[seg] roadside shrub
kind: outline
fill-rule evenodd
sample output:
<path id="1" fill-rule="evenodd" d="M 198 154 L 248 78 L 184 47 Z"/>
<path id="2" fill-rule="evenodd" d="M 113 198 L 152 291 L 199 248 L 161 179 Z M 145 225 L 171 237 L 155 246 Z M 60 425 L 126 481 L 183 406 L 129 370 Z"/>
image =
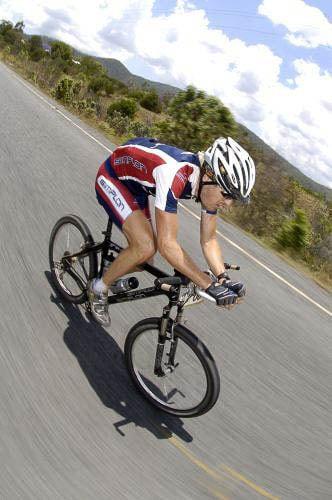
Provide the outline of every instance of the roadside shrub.
<path id="1" fill-rule="evenodd" d="M 127 96 L 139 101 L 143 98 L 144 94 L 144 90 L 140 89 L 141 88 L 131 87 L 133 88 L 129 88 L 127 92 Z"/>
<path id="2" fill-rule="evenodd" d="M 131 122 L 129 131 L 132 136 L 137 137 L 150 137 L 152 134 L 152 128 L 148 125 L 137 120 Z"/>
<path id="3" fill-rule="evenodd" d="M 161 103 L 158 95 L 156 91 L 154 90 L 150 90 L 152 91 L 145 92 L 139 101 L 141 106 L 146 109 L 156 113 L 160 113 L 161 111 Z"/>
<path id="4" fill-rule="evenodd" d="M 302 250 L 309 245 L 310 241 L 311 228 L 309 222 L 305 213 L 303 210 L 297 209 L 295 211 L 295 215 L 294 219 L 285 222 L 276 238 L 277 242 L 284 248 L 291 248 L 295 250 Z"/>
<path id="5" fill-rule="evenodd" d="M 116 111 L 114 111 L 109 117 L 108 115 L 107 121 L 111 128 L 114 130 L 115 134 L 119 135 L 123 135 L 129 133 L 131 124 L 130 118 L 127 116 L 123 116 L 120 112 Z"/>
<path id="6" fill-rule="evenodd" d="M 89 98 L 85 99 L 79 99 L 72 102 L 72 106 L 80 113 L 84 113 L 85 115 L 86 116 L 91 118 L 91 117 L 95 115 L 96 109 L 96 103 Z"/>
<path id="7" fill-rule="evenodd" d="M 113 82 L 105 75 L 106 76 L 96 77 L 94 78 L 89 82 L 88 89 L 96 93 L 100 93 L 104 92 L 108 96 L 114 93 L 115 88 Z"/>
<path id="8" fill-rule="evenodd" d="M 81 81 L 76 81 L 70 78 L 66 77 L 60 80 L 59 80 L 54 90 L 54 98 L 61 100 L 65 103 L 72 103 L 74 96 L 78 95 L 81 89 Z"/>
<path id="9" fill-rule="evenodd" d="M 112 103 L 108 108 L 107 113 L 109 117 L 113 117 L 114 113 L 118 113 L 125 117 L 132 118 L 134 117 L 137 111 L 138 107 L 137 103 L 134 99 L 130 98 L 122 98 Z"/>
<path id="10" fill-rule="evenodd" d="M 36 84 L 37 84 L 38 78 L 38 73 L 34 71 L 29 71 L 28 74 L 28 78 L 34 82 Z"/>

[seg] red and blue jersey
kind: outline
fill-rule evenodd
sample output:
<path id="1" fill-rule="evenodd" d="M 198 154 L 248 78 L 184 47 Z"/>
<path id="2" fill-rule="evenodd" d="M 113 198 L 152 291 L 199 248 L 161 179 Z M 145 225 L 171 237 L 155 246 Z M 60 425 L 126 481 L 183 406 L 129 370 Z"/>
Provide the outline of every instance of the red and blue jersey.
<path id="1" fill-rule="evenodd" d="M 193 198 L 199 180 L 200 166 L 198 155 L 166 144 L 161 143 L 154 139 L 148 138 L 135 138 L 116 148 L 107 160 L 103 163 L 104 168 L 110 177 L 117 177 L 138 200 L 142 200 L 151 194 L 156 198 L 155 207 L 167 212 L 176 213 L 178 199 Z"/>

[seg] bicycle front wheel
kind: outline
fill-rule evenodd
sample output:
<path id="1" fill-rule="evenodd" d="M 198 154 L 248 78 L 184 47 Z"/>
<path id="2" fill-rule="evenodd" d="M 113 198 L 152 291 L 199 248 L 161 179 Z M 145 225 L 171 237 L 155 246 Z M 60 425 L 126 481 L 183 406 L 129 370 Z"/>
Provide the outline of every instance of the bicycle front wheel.
<path id="1" fill-rule="evenodd" d="M 49 259 L 51 272 L 53 281 L 57 289 L 64 299 L 72 303 L 81 304 L 87 300 L 86 287 L 89 280 L 96 276 L 98 265 L 97 254 L 88 250 L 93 243 L 93 239 L 89 229 L 82 219 L 74 215 L 69 215 L 63 217 L 57 221 L 51 233 L 49 244 Z M 82 252 L 81 256 L 69 257 L 74 253 Z"/>
<path id="2" fill-rule="evenodd" d="M 128 370 L 134 383 L 139 390 L 153 405 L 170 414 L 182 417 L 192 417 L 202 415 L 212 408 L 218 399 L 220 388 L 220 380 L 217 368 L 211 354 L 201 341 L 189 330 L 182 325 L 175 325 L 174 330 L 174 339 L 176 343 L 175 349 L 169 332 L 167 333 L 161 360 L 161 369 L 156 373 L 155 364 L 159 332 L 160 318 L 150 318 L 137 323 L 130 331 L 126 339 L 124 352 Z"/>

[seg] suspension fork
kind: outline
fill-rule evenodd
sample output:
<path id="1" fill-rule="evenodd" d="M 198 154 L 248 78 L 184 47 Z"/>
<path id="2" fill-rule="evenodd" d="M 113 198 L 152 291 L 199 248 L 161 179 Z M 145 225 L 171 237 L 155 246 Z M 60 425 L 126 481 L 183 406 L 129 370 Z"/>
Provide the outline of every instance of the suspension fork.
<path id="1" fill-rule="evenodd" d="M 178 307 L 177 314 L 175 320 L 172 324 L 171 339 L 171 344 L 170 351 L 168 354 L 168 362 L 167 364 L 172 371 L 177 365 L 178 367 L 178 362 L 175 366 L 175 358 L 178 342 L 178 337 L 174 335 L 174 326 L 177 324 L 181 324 L 183 320 L 183 307 L 179 306 Z"/>
<path id="2" fill-rule="evenodd" d="M 165 375 L 165 371 L 163 369 L 161 365 L 165 347 L 165 343 L 167 336 L 168 331 L 171 337 L 170 340 L 170 349 L 167 355 L 168 359 L 165 364 L 166 368 L 166 372 L 171 372 L 179 365 L 175 363 L 175 356 L 177 348 L 178 342 L 178 338 L 174 334 L 174 328 L 175 324 L 181 323 L 183 315 L 183 308 L 179 306 L 175 322 L 170 317 L 171 305 L 167 305 L 169 306 L 164 307 L 162 316 L 161 321 L 155 360 L 154 372 L 157 376 L 161 376 Z"/>
<path id="3" fill-rule="evenodd" d="M 161 365 L 164 351 L 165 347 L 165 343 L 168 329 L 169 329 L 169 322 L 174 322 L 170 318 L 171 305 L 169 304 L 163 308 L 163 312 L 160 324 L 160 327 L 158 336 L 158 340 L 155 359 L 154 372 L 157 376 L 162 377 L 160 376 L 166 375 Z"/>

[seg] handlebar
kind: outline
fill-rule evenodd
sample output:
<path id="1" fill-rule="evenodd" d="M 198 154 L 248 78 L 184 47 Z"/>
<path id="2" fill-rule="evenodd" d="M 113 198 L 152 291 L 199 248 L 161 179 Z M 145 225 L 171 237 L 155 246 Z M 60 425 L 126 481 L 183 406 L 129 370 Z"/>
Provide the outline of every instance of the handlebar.
<path id="1" fill-rule="evenodd" d="M 175 275 L 173 276 L 169 276 L 161 278 L 157 278 L 154 282 L 154 284 L 157 289 L 161 289 L 168 292 L 171 291 L 172 287 L 176 287 L 180 285 L 188 285 L 190 282 L 189 278 L 183 275 L 179 272 L 174 269 Z M 216 300 L 208 294 L 202 289 L 195 286 L 196 294 L 205 299 L 216 304 Z M 240 266 L 234 264 L 230 264 L 225 262 L 224 264 L 226 270 L 240 270 Z"/>
<path id="2" fill-rule="evenodd" d="M 211 296 L 205 292 L 205 291 L 196 287 L 196 294 L 203 298 L 212 302 L 215 304 L 216 304 L 216 300 Z"/>

